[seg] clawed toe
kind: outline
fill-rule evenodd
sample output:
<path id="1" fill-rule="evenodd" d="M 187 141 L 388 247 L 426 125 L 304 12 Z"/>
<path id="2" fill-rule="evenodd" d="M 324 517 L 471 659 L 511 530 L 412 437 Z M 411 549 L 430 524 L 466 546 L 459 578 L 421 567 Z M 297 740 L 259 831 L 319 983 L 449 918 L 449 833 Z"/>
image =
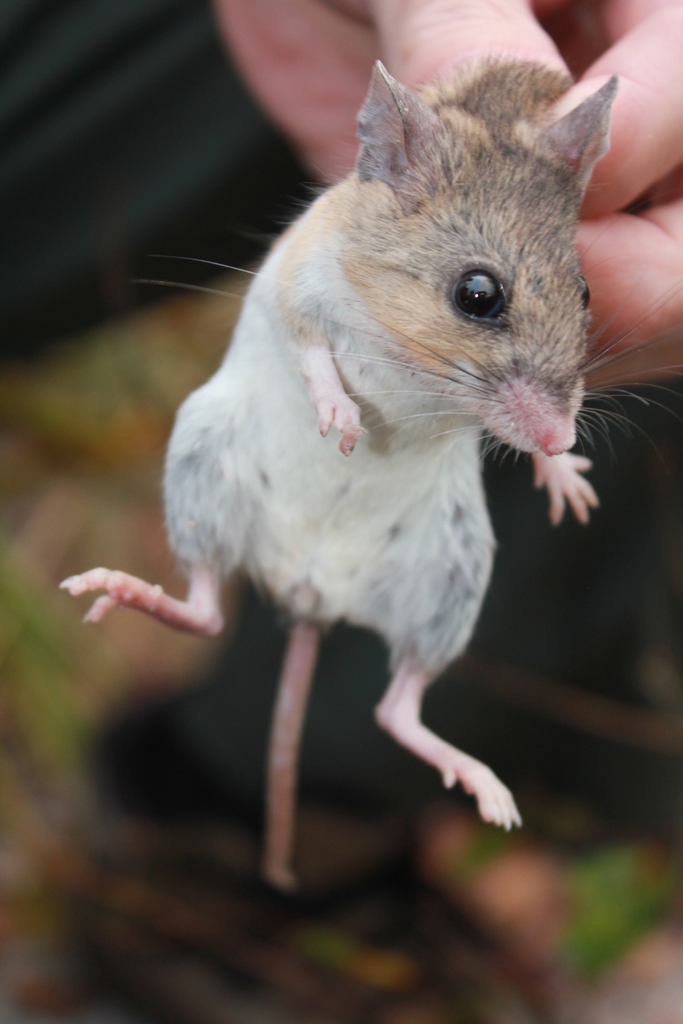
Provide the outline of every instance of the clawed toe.
<path id="1" fill-rule="evenodd" d="M 495 806 L 495 810 L 491 818 L 484 818 L 484 820 L 489 820 L 509 832 L 514 825 L 521 827 L 522 821 L 511 793 L 503 785 L 499 783 L 499 789 L 493 796 Z"/>
<path id="2" fill-rule="evenodd" d="M 96 623 L 100 621 L 109 610 L 117 607 L 117 601 L 108 595 L 103 595 L 96 600 L 84 617 L 82 622 Z"/>
<path id="3" fill-rule="evenodd" d="M 65 590 L 72 596 L 78 596 L 87 590 L 87 585 L 84 584 L 81 576 L 72 576 L 62 581 L 59 585 L 59 589 Z"/>
<path id="4" fill-rule="evenodd" d="M 163 592 L 159 586 L 154 587 L 119 571 L 99 567 L 68 578 L 60 583 L 60 589 L 66 590 L 71 596 L 77 597 L 85 593 L 102 589 L 106 592 L 95 601 L 84 617 L 83 622 L 98 623 L 108 611 L 119 606 L 131 605 L 144 595 L 146 597 L 149 611 L 153 612 L 155 604 Z"/>
<path id="5" fill-rule="evenodd" d="M 96 590 L 107 586 L 114 574 L 109 570 L 102 568 L 95 568 L 84 573 L 68 577 L 59 584 L 59 588 L 65 590 L 72 596 L 78 596 L 89 591 Z"/>
<path id="6" fill-rule="evenodd" d="M 462 773 L 462 780 L 463 788 L 477 799 L 479 813 L 482 820 L 502 827 L 509 832 L 513 825 L 521 826 L 522 821 L 511 793 L 487 766 L 477 764 L 473 768 Z"/>

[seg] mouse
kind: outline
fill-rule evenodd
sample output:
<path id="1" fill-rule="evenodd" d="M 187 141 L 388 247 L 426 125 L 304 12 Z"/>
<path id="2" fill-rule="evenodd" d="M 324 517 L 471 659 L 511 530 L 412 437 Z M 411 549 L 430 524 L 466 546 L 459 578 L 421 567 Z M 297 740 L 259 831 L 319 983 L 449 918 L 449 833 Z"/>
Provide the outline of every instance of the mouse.
<path id="1" fill-rule="evenodd" d="M 233 573 L 245 573 L 282 611 L 291 625 L 273 715 L 268 757 L 263 877 L 283 891 L 297 885 L 292 866 L 298 747 L 322 632 L 338 620 L 376 631 L 388 647 L 392 679 L 375 712 L 377 724 L 399 743 L 438 771 L 446 788 L 458 784 L 475 799 L 483 820 L 509 829 L 522 823 L 513 795 L 489 767 L 442 739 L 421 721 L 421 704 L 427 687 L 467 646 L 488 587 L 495 547 L 482 481 L 482 450 L 499 443 L 531 456 L 536 485 L 548 489 L 551 521 L 559 524 L 567 504 L 582 523 L 599 501 L 587 477 L 591 461 L 573 452 L 588 355 L 589 293 L 574 242 L 582 198 L 595 165 L 606 152 L 617 76 L 565 115 L 554 113 L 572 80 L 557 68 L 501 57 L 462 67 L 449 78 L 409 89 L 377 62 L 358 120 L 358 157 L 352 173 L 322 193 L 276 240 L 251 284 L 224 360 L 211 379 L 191 394 L 179 409 L 168 446 L 163 485 L 168 539 L 190 583 L 185 601 L 127 573 L 97 567 L 61 583 L 72 596 L 102 590 L 84 619 L 95 623 L 113 608 L 136 608 L 175 628 L 215 637 L 222 630 L 220 583 Z"/>

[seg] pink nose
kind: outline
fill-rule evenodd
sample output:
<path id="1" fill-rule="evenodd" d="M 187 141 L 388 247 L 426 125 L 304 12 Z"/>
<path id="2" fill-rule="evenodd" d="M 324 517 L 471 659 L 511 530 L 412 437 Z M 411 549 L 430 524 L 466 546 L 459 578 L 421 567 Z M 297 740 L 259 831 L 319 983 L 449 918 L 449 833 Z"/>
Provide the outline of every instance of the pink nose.
<path id="1" fill-rule="evenodd" d="M 558 421 L 551 425 L 546 425 L 538 438 L 538 444 L 542 451 L 549 456 L 558 455 L 572 448 L 576 439 L 576 435 L 574 421 Z"/>

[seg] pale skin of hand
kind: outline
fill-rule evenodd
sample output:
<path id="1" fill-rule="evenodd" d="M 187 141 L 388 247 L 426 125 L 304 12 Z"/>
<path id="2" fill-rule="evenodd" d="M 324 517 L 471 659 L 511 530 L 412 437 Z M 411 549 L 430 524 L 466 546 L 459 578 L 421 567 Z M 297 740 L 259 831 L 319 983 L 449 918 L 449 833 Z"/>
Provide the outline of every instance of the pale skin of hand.
<path id="1" fill-rule="evenodd" d="M 266 112 L 289 138 L 317 178 L 334 182 L 353 166 L 356 152 L 355 119 L 368 87 L 372 65 L 379 56 L 395 76 L 410 86 L 446 75 L 461 62 L 489 54 L 503 54 L 572 68 L 577 83 L 563 103 L 566 110 L 600 87 L 614 71 L 620 75 L 619 91 L 613 108 L 610 152 L 597 166 L 586 196 L 577 242 L 592 295 L 591 307 L 602 345 L 641 350 L 637 371 L 648 381 L 660 368 L 683 362 L 683 0 L 330 0 L 214 0 L 218 24 L 240 71 Z M 629 378 L 628 365 L 617 363 L 601 374 L 611 381 Z M 636 214 L 625 210 L 645 195 L 649 202 Z M 673 334 L 673 347 L 661 340 Z"/>

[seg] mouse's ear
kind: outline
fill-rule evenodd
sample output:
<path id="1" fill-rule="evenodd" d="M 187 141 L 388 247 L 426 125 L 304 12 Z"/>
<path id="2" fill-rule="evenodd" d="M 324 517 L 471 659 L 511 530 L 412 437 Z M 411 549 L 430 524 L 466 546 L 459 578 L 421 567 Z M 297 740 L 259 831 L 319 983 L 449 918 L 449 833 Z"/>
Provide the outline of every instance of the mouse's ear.
<path id="1" fill-rule="evenodd" d="M 553 152 L 561 156 L 577 175 L 581 189 L 585 190 L 596 163 L 605 155 L 609 148 L 609 131 L 611 108 L 618 86 L 618 76 L 614 74 L 603 87 L 547 129 L 541 137 L 546 146 Z"/>
<path id="2" fill-rule="evenodd" d="M 360 144 L 357 169 L 361 181 L 380 180 L 392 188 L 405 210 L 414 209 L 435 174 L 430 172 L 433 152 L 439 129 L 438 119 L 431 109 L 414 91 L 395 80 L 378 60 L 375 65 L 367 97 L 359 113 L 357 133 Z"/>

